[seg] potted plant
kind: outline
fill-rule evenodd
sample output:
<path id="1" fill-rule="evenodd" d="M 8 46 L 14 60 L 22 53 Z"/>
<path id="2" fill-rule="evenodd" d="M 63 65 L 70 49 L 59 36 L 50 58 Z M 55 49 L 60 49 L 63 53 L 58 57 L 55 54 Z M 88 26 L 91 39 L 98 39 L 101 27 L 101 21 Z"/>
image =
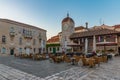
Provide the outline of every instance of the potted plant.
<path id="1" fill-rule="evenodd" d="M 105 53 L 105 50 L 100 51 L 103 53 L 101 54 Z"/>
<path id="2" fill-rule="evenodd" d="M 114 52 L 114 50 L 112 49 L 107 50 L 110 52 Z"/>
<path id="3" fill-rule="evenodd" d="M 97 51 L 96 49 L 96 53 L 99 53 L 100 52 L 99 48 Z"/>

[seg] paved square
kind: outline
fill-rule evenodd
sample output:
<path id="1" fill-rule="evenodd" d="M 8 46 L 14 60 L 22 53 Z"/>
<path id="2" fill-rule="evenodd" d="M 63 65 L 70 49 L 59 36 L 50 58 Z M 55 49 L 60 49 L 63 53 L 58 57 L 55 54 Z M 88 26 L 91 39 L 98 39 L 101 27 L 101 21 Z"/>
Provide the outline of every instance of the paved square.
<path id="1" fill-rule="evenodd" d="M 52 76 L 46 77 L 47 80 L 60 80 L 58 79 L 63 80 L 120 80 L 120 57 L 116 57 L 112 60 L 111 60 L 107 63 L 101 63 L 100 67 L 96 66 L 95 68 L 81 67 L 75 67 L 63 72 L 59 73 L 56 74 Z"/>
<path id="2" fill-rule="evenodd" d="M 27 73 L 29 73 L 39 77 L 44 77 L 49 76 L 62 71 L 69 69 L 73 67 L 74 67 L 74 66 L 64 63 L 50 63 L 50 61 L 48 60 L 42 60 L 36 61 L 29 59 L 21 59 L 17 57 L 11 56 L 0 56 L 0 64 L 3 64 L 10 67 L 23 71 Z"/>
<path id="3" fill-rule="evenodd" d="M 13 56 L 10 56 L 6 57 L 0 57 L 0 80 L 120 80 L 120 57 L 116 57 L 112 60 L 108 61 L 108 63 L 101 63 L 100 67 L 96 66 L 95 68 L 91 68 L 79 66 L 73 66 L 69 64 L 65 63 L 56 64 L 52 63 L 48 63 L 50 62 L 48 60 L 42 61 L 35 61 L 24 59 L 20 60 L 22 59 L 14 58 Z M 18 61 L 20 62 L 22 63 L 18 63 Z M 35 65 L 32 65 L 33 63 Z M 24 61 L 26 62 L 21 62 Z M 49 70 L 48 68 L 49 66 Z M 49 64 L 46 64 L 47 63 Z M 9 66 L 6 66 L 7 65 Z M 32 66 L 32 69 L 31 67 Z M 53 70 L 50 70 L 51 69 Z"/>

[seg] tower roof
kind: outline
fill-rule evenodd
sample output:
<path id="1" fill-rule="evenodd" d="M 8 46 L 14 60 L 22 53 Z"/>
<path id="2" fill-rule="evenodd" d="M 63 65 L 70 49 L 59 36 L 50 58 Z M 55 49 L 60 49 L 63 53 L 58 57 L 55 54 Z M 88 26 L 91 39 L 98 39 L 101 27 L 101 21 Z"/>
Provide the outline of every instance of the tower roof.
<path id="1" fill-rule="evenodd" d="M 67 17 L 62 20 L 62 23 L 70 21 L 74 23 L 74 20 L 73 19 L 69 17 L 69 13 L 67 13 Z"/>

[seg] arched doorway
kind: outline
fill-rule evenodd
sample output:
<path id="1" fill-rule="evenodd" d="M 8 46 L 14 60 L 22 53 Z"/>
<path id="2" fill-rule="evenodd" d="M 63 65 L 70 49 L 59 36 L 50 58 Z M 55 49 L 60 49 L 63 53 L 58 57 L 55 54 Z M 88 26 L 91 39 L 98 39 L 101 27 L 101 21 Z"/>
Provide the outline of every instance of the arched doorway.
<path id="1" fill-rule="evenodd" d="M 13 55 L 14 55 L 14 49 L 10 49 L 10 54 Z"/>

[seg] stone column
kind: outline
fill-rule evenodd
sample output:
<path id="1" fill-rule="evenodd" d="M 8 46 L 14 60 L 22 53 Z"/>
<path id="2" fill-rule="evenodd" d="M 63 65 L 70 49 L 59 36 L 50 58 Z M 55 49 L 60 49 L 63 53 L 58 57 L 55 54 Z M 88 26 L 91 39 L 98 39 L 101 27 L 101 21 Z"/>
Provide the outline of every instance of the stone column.
<path id="1" fill-rule="evenodd" d="M 93 51 L 96 52 L 96 38 L 94 34 L 93 39 Z"/>
<path id="2" fill-rule="evenodd" d="M 118 45 L 117 43 L 115 55 L 116 54 L 118 53 Z M 116 34 L 115 37 L 115 42 L 118 43 L 118 39 Z"/>
<path id="3" fill-rule="evenodd" d="M 115 37 L 115 42 L 118 43 L 118 39 L 116 34 Z"/>
<path id="4" fill-rule="evenodd" d="M 67 51 L 67 41 L 65 39 L 65 46 L 64 49 L 66 53 Z"/>
<path id="5" fill-rule="evenodd" d="M 80 39 L 78 39 L 78 44 L 80 44 Z"/>
<path id="6" fill-rule="evenodd" d="M 43 40 L 41 40 L 41 54 L 43 54 Z"/>
<path id="7" fill-rule="evenodd" d="M 80 39 L 78 39 L 78 43 L 80 46 Z M 79 45 L 79 47 L 79 53 L 81 50 Z"/>
<path id="8" fill-rule="evenodd" d="M 104 36 L 104 42 L 106 42 L 106 36 Z"/>
<path id="9" fill-rule="evenodd" d="M 88 38 L 85 38 L 85 54 L 89 53 L 88 52 Z"/>
<path id="10" fill-rule="evenodd" d="M 72 50 L 72 52 L 74 52 L 74 48 L 75 47 L 71 46 Z M 74 44 L 74 41 L 72 40 L 71 44 Z"/>

